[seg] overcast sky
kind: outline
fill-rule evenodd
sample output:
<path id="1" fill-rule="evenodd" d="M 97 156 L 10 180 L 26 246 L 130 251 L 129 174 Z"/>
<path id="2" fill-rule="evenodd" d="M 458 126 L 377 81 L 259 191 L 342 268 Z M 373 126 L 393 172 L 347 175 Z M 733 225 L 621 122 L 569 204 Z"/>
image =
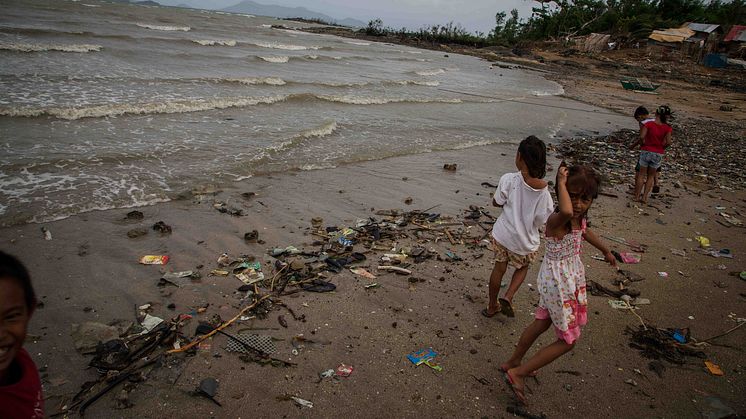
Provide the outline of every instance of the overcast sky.
<path id="1" fill-rule="evenodd" d="M 411 29 L 417 29 L 426 24 L 454 22 L 460 23 L 470 31 L 481 31 L 487 33 L 494 27 L 494 17 L 497 11 L 507 11 L 516 8 L 523 17 L 529 16 L 534 2 L 530 0 L 253 0 L 259 3 L 296 7 L 300 6 L 308 9 L 326 14 L 337 19 L 350 17 L 366 22 L 375 18 L 381 18 L 385 25 L 397 28 L 405 26 Z M 164 4 L 172 5 L 183 3 L 202 8 L 218 9 L 234 5 L 242 0 L 160 0 Z"/>

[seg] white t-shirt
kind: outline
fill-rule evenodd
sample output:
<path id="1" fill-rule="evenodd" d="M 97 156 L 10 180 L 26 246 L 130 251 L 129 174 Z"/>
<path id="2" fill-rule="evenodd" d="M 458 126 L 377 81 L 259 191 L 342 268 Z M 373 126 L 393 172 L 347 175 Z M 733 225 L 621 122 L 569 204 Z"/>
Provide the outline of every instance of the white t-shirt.
<path id="1" fill-rule="evenodd" d="M 503 212 L 493 226 L 492 235 L 496 241 L 514 253 L 521 255 L 526 255 L 539 249 L 540 237 L 539 229 L 544 226 L 548 218 L 554 212 L 554 204 L 548 188 L 535 189 L 526 184 L 520 172 L 506 174 L 501 177 L 494 197 L 496 203 L 503 206 Z"/>

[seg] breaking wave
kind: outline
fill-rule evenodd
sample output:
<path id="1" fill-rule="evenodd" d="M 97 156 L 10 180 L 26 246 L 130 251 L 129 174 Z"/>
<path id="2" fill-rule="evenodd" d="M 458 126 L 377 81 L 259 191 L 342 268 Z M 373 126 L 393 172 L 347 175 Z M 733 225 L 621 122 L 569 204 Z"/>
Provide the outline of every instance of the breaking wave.
<path id="1" fill-rule="evenodd" d="M 288 96 L 274 96 L 270 97 L 222 98 L 200 99 L 134 104 L 110 104 L 80 107 L 24 108 L 0 108 L 0 116 L 30 117 L 49 116 L 61 119 L 74 120 L 86 118 L 108 117 L 129 114 L 133 115 L 156 114 L 166 114 L 205 111 L 216 109 L 251 106 L 259 104 L 269 104 L 285 100 Z"/>
<path id="2" fill-rule="evenodd" d="M 378 105 L 400 103 L 431 103 L 454 104 L 463 103 L 462 99 L 445 99 L 435 98 L 431 99 L 400 97 L 387 97 L 344 95 L 327 95 L 303 93 L 297 94 L 268 96 L 260 97 L 233 97 L 181 100 L 132 104 L 106 104 L 81 107 L 52 107 L 44 108 L 22 107 L 0 107 L 0 116 L 17 117 L 41 117 L 46 116 L 60 119 L 73 120 L 85 118 L 92 118 L 111 117 L 125 115 L 173 114 L 262 105 L 267 105 L 294 100 L 317 100 L 354 105 Z"/>
<path id="3" fill-rule="evenodd" d="M 290 57 L 286 56 L 261 56 L 257 57 L 264 61 L 272 63 L 286 63 L 289 61 Z"/>
<path id="4" fill-rule="evenodd" d="M 231 47 L 236 46 L 237 42 L 238 41 L 232 40 L 192 40 L 192 42 L 204 46 L 229 46 Z"/>
<path id="5" fill-rule="evenodd" d="M 445 73 L 445 69 L 439 68 L 437 69 L 432 69 L 416 71 L 415 74 L 422 76 L 433 76 Z"/>
<path id="6" fill-rule="evenodd" d="M 345 43 L 353 45 L 364 46 L 368 46 L 372 44 L 368 42 L 350 41 L 344 41 Z"/>
<path id="7" fill-rule="evenodd" d="M 320 126 L 304 131 L 299 134 L 294 136 L 287 140 L 279 143 L 268 148 L 271 153 L 275 153 L 287 150 L 298 145 L 307 139 L 314 138 L 321 138 L 333 134 L 337 127 L 337 122 L 332 120 Z"/>
<path id="8" fill-rule="evenodd" d="M 55 51 L 79 53 L 83 53 L 99 51 L 104 47 L 99 45 L 85 44 L 70 44 L 66 45 L 60 44 L 37 44 L 15 43 L 0 43 L 0 50 L 7 50 L 23 52 L 34 52 Z"/>
<path id="9" fill-rule="evenodd" d="M 565 94 L 564 88 L 560 85 L 559 84 L 555 90 L 535 90 L 530 93 L 533 94 L 531 95 L 540 97 L 545 96 L 557 96 Z"/>
<path id="10" fill-rule="evenodd" d="M 327 101 L 355 105 L 379 105 L 393 103 L 439 103 L 454 104 L 463 103 L 461 99 L 429 99 L 407 98 L 368 97 L 365 97 L 349 95 L 338 96 L 332 95 L 314 95 L 316 98 Z"/>
<path id="11" fill-rule="evenodd" d="M 187 26 L 177 26 L 159 25 L 155 25 L 139 23 L 136 23 L 136 26 L 143 28 L 154 30 L 165 31 L 189 31 L 192 29 Z"/>
<path id="12" fill-rule="evenodd" d="M 416 85 L 423 86 L 436 87 L 440 85 L 440 82 L 432 80 L 401 80 L 399 81 L 387 81 L 383 83 L 385 84 L 408 85 Z"/>
<path id="13" fill-rule="evenodd" d="M 286 50 L 290 51 L 311 50 L 317 50 L 321 47 L 311 46 L 303 46 L 299 45 L 285 44 L 273 42 L 255 42 L 252 44 L 264 48 Z"/>
<path id="14" fill-rule="evenodd" d="M 247 77 L 243 78 L 239 78 L 225 79 L 225 81 L 249 85 L 268 85 L 281 86 L 287 84 L 283 79 L 276 77 Z M 219 79 L 216 81 L 220 81 Z"/>

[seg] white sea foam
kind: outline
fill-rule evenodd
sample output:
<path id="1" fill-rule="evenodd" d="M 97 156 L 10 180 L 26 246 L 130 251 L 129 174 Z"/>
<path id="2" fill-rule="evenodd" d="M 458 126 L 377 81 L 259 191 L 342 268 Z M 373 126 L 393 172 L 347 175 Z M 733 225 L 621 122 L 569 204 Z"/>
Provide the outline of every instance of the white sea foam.
<path id="1" fill-rule="evenodd" d="M 81 107 L 56 107 L 44 108 L 22 107 L 0 107 L 0 116 L 23 117 L 36 117 L 47 116 L 69 120 L 75 120 L 85 118 L 92 118 L 111 117 L 123 115 L 141 115 L 187 113 L 239 107 L 245 107 L 263 104 L 267 105 L 294 99 L 306 99 L 310 98 L 323 101 L 356 105 L 380 105 L 392 103 L 436 103 L 453 104 L 464 103 L 459 99 L 428 99 L 400 97 L 372 97 L 349 95 L 340 95 L 293 94 L 295 95 L 280 95 L 260 97 L 233 97 L 198 99 L 129 104 L 106 104 Z"/>
<path id="2" fill-rule="evenodd" d="M 288 56 L 259 56 L 259 58 L 267 62 L 276 63 L 286 63 L 290 60 Z"/>
<path id="3" fill-rule="evenodd" d="M 236 45 L 238 41 L 232 40 L 192 40 L 192 42 L 205 46 L 228 46 L 232 47 Z"/>
<path id="4" fill-rule="evenodd" d="M 562 86 L 557 84 L 557 88 L 553 90 L 535 90 L 530 93 L 534 96 L 542 97 L 543 96 L 554 96 L 563 95 L 565 92 Z"/>
<path id="5" fill-rule="evenodd" d="M 321 125 L 304 131 L 297 135 L 296 135 L 289 139 L 281 142 L 267 148 L 270 153 L 276 153 L 284 151 L 301 144 L 304 140 L 312 138 L 321 138 L 333 134 L 337 127 L 336 121 L 332 120 Z M 264 154 L 262 158 L 267 157 Z"/>
<path id="6" fill-rule="evenodd" d="M 319 99 L 331 102 L 335 102 L 356 105 L 379 105 L 393 103 L 438 103 L 455 104 L 462 103 L 462 100 L 458 99 L 429 99 L 407 98 L 379 97 L 365 97 L 350 95 L 337 96 L 335 95 L 315 95 Z"/>
<path id="7" fill-rule="evenodd" d="M 257 27 L 266 28 L 272 28 L 272 25 L 270 24 L 262 24 Z"/>
<path id="8" fill-rule="evenodd" d="M 135 115 L 154 114 L 167 114 L 193 112 L 249 106 L 260 104 L 270 104 L 286 100 L 289 96 L 281 95 L 280 96 L 258 97 L 236 97 L 201 99 L 134 104 L 110 104 L 82 107 L 28 108 L 8 108 L 0 107 L 0 116 L 32 117 L 45 116 L 50 116 L 62 119 L 73 120 L 85 118 L 108 117 L 129 114 Z"/>
<path id="9" fill-rule="evenodd" d="M 400 80 L 398 81 L 392 81 L 390 82 L 394 84 L 405 85 L 418 85 L 423 86 L 436 87 L 440 85 L 440 82 L 432 80 Z"/>
<path id="10" fill-rule="evenodd" d="M 439 68 L 435 69 L 432 69 L 416 71 L 415 73 L 422 76 L 433 76 L 445 73 L 445 69 Z"/>
<path id="11" fill-rule="evenodd" d="M 23 52 L 33 52 L 56 51 L 66 52 L 81 53 L 100 51 L 103 47 L 99 45 L 85 44 L 37 44 L 15 43 L 0 43 L 0 50 L 7 50 Z"/>
<path id="12" fill-rule="evenodd" d="M 255 42 L 254 45 L 264 48 L 286 50 L 292 51 L 309 50 L 317 50 L 321 47 L 311 46 L 305 46 L 289 44 L 285 44 L 273 42 Z"/>
<path id="13" fill-rule="evenodd" d="M 353 45 L 364 46 L 368 46 L 372 44 L 368 42 L 367 42 L 347 41 L 344 41 L 345 43 Z"/>
<path id="14" fill-rule="evenodd" d="M 81 5 L 83 6 L 95 8 L 101 7 L 100 5 L 88 4 L 82 3 Z"/>
<path id="15" fill-rule="evenodd" d="M 241 78 L 225 79 L 230 82 L 234 82 L 249 85 L 272 85 L 279 86 L 287 84 L 283 79 L 276 77 L 247 77 L 245 78 Z"/>
<path id="16" fill-rule="evenodd" d="M 299 168 L 301 171 L 309 171 L 318 170 L 329 169 L 337 167 L 337 166 L 331 163 L 325 162 L 322 163 L 308 164 L 301 165 Z"/>
<path id="17" fill-rule="evenodd" d="M 192 29 L 187 26 L 177 26 L 159 25 L 155 25 L 140 23 L 136 23 L 137 26 L 143 28 L 154 30 L 165 31 L 189 31 Z"/>
<path id="18" fill-rule="evenodd" d="M 336 121 L 330 121 L 318 127 L 305 131 L 300 135 L 305 138 L 320 137 L 324 137 L 332 134 L 337 129 L 337 125 Z"/>

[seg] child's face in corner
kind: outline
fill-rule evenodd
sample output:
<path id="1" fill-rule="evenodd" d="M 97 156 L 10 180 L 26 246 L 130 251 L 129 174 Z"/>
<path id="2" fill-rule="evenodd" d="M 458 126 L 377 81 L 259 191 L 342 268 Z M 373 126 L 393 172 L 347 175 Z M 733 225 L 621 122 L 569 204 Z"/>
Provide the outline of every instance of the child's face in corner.
<path id="1" fill-rule="evenodd" d="M 585 214 L 590 207 L 594 199 L 583 195 L 581 187 L 570 185 L 567 186 L 568 193 L 570 197 L 573 209 L 573 217 L 577 218 Z"/>
<path id="2" fill-rule="evenodd" d="M 2 382 L 8 369 L 20 350 L 26 337 L 27 328 L 31 313 L 26 305 L 24 291 L 18 281 L 12 278 L 4 277 L 0 279 L 0 383 Z"/>

